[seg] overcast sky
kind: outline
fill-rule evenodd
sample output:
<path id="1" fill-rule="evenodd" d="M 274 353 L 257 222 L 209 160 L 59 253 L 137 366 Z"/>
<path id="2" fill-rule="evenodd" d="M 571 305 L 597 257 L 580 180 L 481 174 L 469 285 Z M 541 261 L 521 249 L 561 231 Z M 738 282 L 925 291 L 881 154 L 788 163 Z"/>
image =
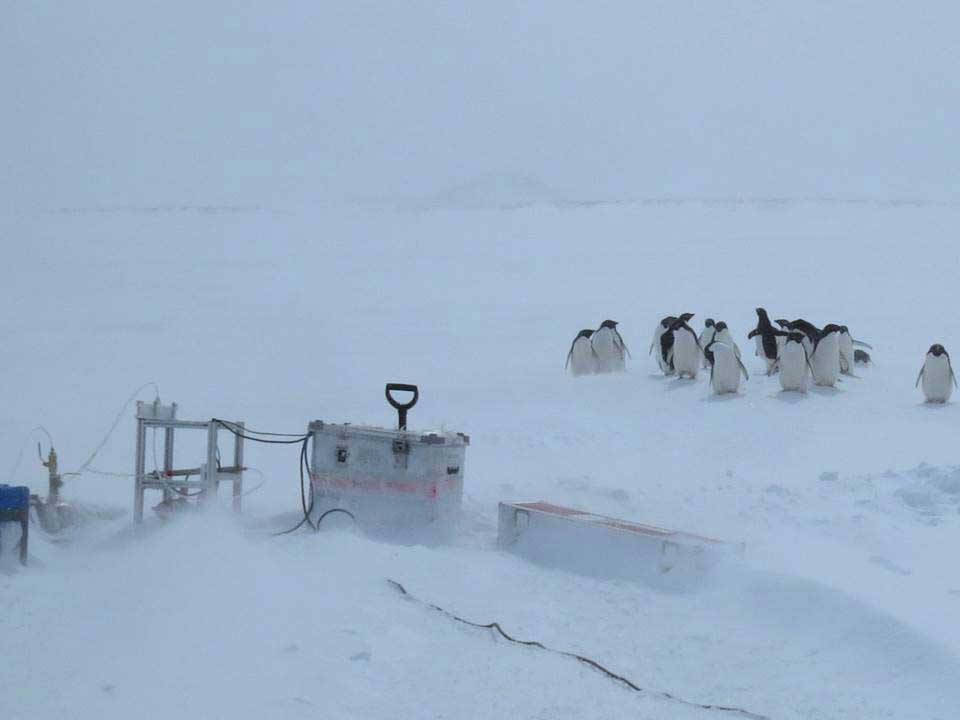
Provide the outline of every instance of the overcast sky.
<path id="1" fill-rule="evenodd" d="M 277 204 L 329 199 L 421 197 L 482 177 L 517 176 L 535 178 L 566 197 L 599 198 L 675 195 L 724 196 L 819 195 L 960 198 L 957 133 L 960 104 L 960 3 L 658 1 L 654 2 L 281 2 L 11 1 L 0 27 L 0 75 L 5 101 L 0 107 L 0 205 L 70 207 L 187 203 Z"/>

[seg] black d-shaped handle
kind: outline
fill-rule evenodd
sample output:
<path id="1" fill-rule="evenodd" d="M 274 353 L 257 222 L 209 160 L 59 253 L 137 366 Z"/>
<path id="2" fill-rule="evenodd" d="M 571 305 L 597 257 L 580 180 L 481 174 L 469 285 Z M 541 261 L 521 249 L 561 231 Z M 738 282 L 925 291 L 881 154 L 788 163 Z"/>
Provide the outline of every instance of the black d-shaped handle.
<path id="1" fill-rule="evenodd" d="M 396 383 L 388 383 L 385 389 L 385 393 L 388 403 L 398 411 L 398 430 L 407 430 L 407 411 L 416 405 L 419 398 L 419 393 L 417 385 Z M 394 391 L 409 392 L 413 393 L 412 399 L 406 403 L 400 403 L 390 394 Z"/>

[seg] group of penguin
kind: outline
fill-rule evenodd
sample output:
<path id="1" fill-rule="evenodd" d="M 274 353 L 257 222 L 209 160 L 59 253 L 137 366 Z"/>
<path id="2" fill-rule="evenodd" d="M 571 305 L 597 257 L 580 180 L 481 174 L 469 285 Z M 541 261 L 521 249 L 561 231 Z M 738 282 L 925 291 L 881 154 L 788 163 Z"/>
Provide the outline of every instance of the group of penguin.
<path id="1" fill-rule="evenodd" d="M 567 357 L 566 366 L 570 373 L 577 376 L 582 375 L 624 371 L 629 351 L 617 328 L 618 322 L 609 319 L 602 322 L 597 330 L 587 329 L 581 330 L 574 339 Z"/>
<path id="2" fill-rule="evenodd" d="M 678 316 L 666 316 L 657 324 L 650 347 L 650 354 L 655 351 L 659 367 L 664 374 L 695 379 L 701 368 L 708 368 L 710 372 L 710 383 L 715 394 L 735 393 L 740 389 L 741 377 L 749 381 L 749 374 L 741 359 L 741 353 L 726 322 L 707 318 L 703 331 L 698 335 L 688 323 L 694 316 L 692 312 Z"/>
<path id="3" fill-rule="evenodd" d="M 806 393 L 811 383 L 823 387 L 834 387 L 841 375 L 852 375 L 856 364 L 871 365 L 870 355 L 862 348 L 873 349 L 869 344 L 853 339 L 847 326 L 833 323 L 819 327 L 803 319 L 770 321 L 767 310 L 757 307 L 758 325 L 746 336 L 756 341 L 756 355 L 765 359 L 768 376 L 777 373 L 782 390 Z M 740 349 L 726 323 L 708 318 L 700 335 L 688 324 L 695 314 L 685 313 L 679 316 L 666 316 L 657 324 L 650 348 L 663 374 L 695 379 L 701 369 L 710 369 L 710 385 L 715 394 L 737 393 L 742 379 L 749 380 L 749 374 L 741 359 Z M 567 356 L 566 367 L 572 375 L 581 375 L 624 371 L 629 352 L 614 320 L 605 320 L 597 330 L 582 330 L 574 339 Z M 957 382 L 948 353 L 942 345 L 935 344 L 928 351 L 916 382 L 922 388 L 926 401 L 932 403 L 947 403 Z"/>

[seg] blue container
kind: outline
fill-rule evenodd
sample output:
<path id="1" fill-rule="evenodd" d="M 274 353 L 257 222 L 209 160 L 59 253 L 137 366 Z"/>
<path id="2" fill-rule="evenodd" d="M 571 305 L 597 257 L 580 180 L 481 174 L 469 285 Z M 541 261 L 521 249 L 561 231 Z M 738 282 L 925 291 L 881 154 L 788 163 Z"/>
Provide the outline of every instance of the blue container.
<path id="1" fill-rule="evenodd" d="M 29 507 L 30 497 L 29 488 L 24 486 L 18 486 L 0 485 L 0 524 L 7 522 L 19 522 L 21 526 L 21 534 L 19 542 L 19 550 L 20 562 L 25 565 L 27 561 L 28 535 L 29 529 Z"/>
<path id="2" fill-rule="evenodd" d="M 25 486 L 12 486 L 0 484 L 0 510 L 19 510 L 29 508 L 29 488 Z"/>

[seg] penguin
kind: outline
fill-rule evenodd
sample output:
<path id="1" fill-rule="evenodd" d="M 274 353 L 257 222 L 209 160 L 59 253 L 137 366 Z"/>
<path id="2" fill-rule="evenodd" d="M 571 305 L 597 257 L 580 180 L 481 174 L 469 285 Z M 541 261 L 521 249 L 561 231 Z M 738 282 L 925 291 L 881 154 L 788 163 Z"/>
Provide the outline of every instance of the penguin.
<path id="1" fill-rule="evenodd" d="M 680 317 L 670 316 L 665 317 L 658 323 L 653 340 L 650 347 L 650 353 L 657 347 L 657 361 L 662 372 L 666 375 L 672 375 L 674 371 L 672 356 L 674 338 L 670 328 L 678 319 L 687 322 L 694 317 L 694 313 L 684 313 Z"/>
<path id="2" fill-rule="evenodd" d="M 714 339 L 716 330 L 715 329 L 715 321 L 711 318 L 707 318 L 704 324 L 704 328 L 700 335 L 698 340 L 701 348 L 705 351 L 706 349 Z M 710 362 L 707 358 L 706 353 L 704 353 L 703 363 L 703 367 L 706 368 L 710 366 Z"/>
<path id="3" fill-rule="evenodd" d="M 749 375 L 741 360 L 738 352 L 730 345 L 717 339 L 715 339 L 707 349 L 711 353 L 712 359 L 710 378 L 711 388 L 715 394 L 735 393 L 739 390 L 741 373 L 745 379 L 749 381 Z"/>
<path id="4" fill-rule="evenodd" d="M 777 337 L 787 335 L 784 331 L 775 329 L 771 323 L 765 309 L 759 306 L 756 310 L 758 317 L 758 323 L 756 328 L 748 334 L 748 339 L 758 337 L 762 354 L 767 364 L 767 376 L 773 374 L 778 366 L 778 348 Z"/>
<path id="5" fill-rule="evenodd" d="M 929 349 L 922 367 L 918 375 L 915 386 L 922 384 L 922 389 L 927 403 L 946 403 L 950 399 L 953 388 L 957 386 L 957 382 L 948 353 L 942 345 L 934 344 Z"/>
<path id="6" fill-rule="evenodd" d="M 597 372 L 620 372 L 625 371 L 625 359 L 630 354 L 617 328 L 618 322 L 607 319 L 600 326 L 592 335 L 590 339 L 592 347 L 597 356 Z"/>
<path id="7" fill-rule="evenodd" d="M 857 357 L 858 353 L 866 357 L 869 363 L 869 356 L 866 352 L 859 351 L 855 348 L 866 348 L 872 350 L 872 346 L 867 343 L 854 339 L 849 332 L 849 328 L 845 325 L 841 325 L 840 344 L 841 366 L 841 372 L 849 375 L 853 375 L 853 366 L 858 362 Z"/>
<path id="8" fill-rule="evenodd" d="M 592 345 L 590 338 L 595 332 L 591 329 L 585 329 L 580 331 L 573 341 L 567 356 L 565 367 L 572 375 L 577 376 L 596 373 L 598 369 L 598 356 Z"/>
<path id="9" fill-rule="evenodd" d="M 855 362 L 853 341 L 847 326 L 841 325 L 838 339 L 839 343 L 840 373 L 847 375 L 853 375 L 853 369 Z"/>
<path id="10" fill-rule="evenodd" d="M 819 386 L 828 387 L 834 387 L 837 381 L 841 370 L 839 339 L 841 332 L 841 326 L 834 324 L 827 324 L 819 333 L 810 359 L 814 382 Z"/>
<path id="11" fill-rule="evenodd" d="M 674 338 L 672 353 L 672 363 L 675 371 L 679 377 L 688 377 L 695 380 L 700 367 L 702 353 L 696 333 L 687 323 L 682 315 L 671 326 L 670 331 Z"/>
<path id="12" fill-rule="evenodd" d="M 864 351 L 859 349 L 854 349 L 854 361 L 856 364 L 871 365 L 872 363 L 871 357 L 868 353 Z"/>
<path id="13" fill-rule="evenodd" d="M 725 344 L 730 346 L 734 351 L 737 357 L 740 358 L 741 354 L 739 347 L 733 338 L 733 336 L 725 321 L 718 321 L 715 326 L 715 332 L 714 339 Z"/>
<path id="14" fill-rule="evenodd" d="M 801 331 L 791 331 L 786 337 L 783 350 L 779 360 L 780 366 L 779 381 L 783 390 L 788 391 L 795 391 L 806 393 L 809 385 L 811 367 L 804 342 L 805 336 Z"/>
<path id="15" fill-rule="evenodd" d="M 673 372 L 673 367 L 669 360 L 669 356 L 672 349 L 673 338 L 668 329 L 677 318 L 673 316 L 667 316 L 660 320 L 656 327 L 653 339 L 650 346 L 650 354 L 656 347 L 657 355 L 657 361 L 661 371 L 666 375 L 671 375 Z"/>

